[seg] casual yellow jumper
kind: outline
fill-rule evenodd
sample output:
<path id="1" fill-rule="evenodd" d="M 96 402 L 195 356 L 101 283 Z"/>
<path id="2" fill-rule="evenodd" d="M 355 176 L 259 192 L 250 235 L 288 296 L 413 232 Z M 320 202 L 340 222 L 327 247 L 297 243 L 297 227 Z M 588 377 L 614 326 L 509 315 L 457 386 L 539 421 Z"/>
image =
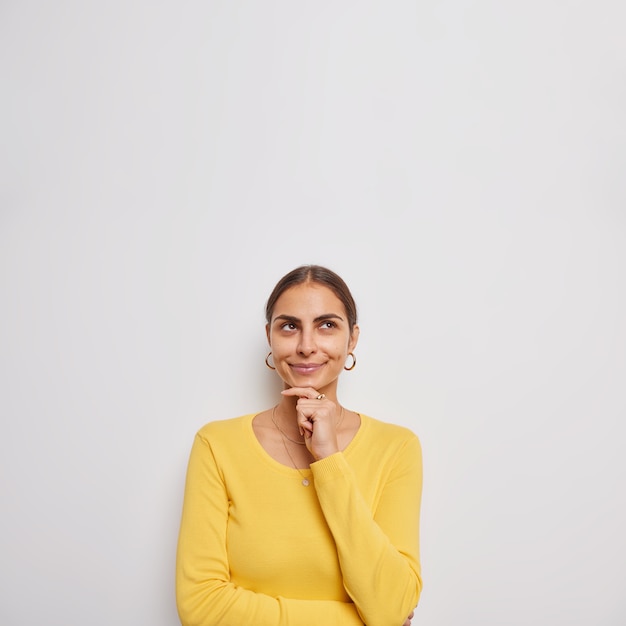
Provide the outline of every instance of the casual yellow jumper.
<path id="1" fill-rule="evenodd" d="M 309 471 L 286 467 L 269 456 L 255 436 L 252 426 L 253 414 L 237 418 L 212 422 L 199 429 L 190 454 L 177 554 L 177 604 L 182 626 L 401 626 L 418 601 L 422 586 L 419 555 L 419 520 L 422 483 L 422 458 L 419 440 L 410 430 L 362 415 L 360 428 L 345 450 L 313 463 Z M 301 472 L 310 480 L 310 486 L 303 486 Z"/>

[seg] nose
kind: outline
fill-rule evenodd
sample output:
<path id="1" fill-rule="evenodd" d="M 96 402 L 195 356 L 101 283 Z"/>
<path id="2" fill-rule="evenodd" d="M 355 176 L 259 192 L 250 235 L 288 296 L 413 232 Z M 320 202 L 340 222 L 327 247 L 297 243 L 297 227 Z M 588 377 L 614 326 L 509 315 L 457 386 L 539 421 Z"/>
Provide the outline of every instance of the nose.
<path id="1" fill-rule="evenodd" d="M 298 346 L 298 352 L 304 356 L 308 356 L 316 351 L 316 347 L 314 334 L 312 330 L 303 329 L 300 334 L 300 340 Z"/>

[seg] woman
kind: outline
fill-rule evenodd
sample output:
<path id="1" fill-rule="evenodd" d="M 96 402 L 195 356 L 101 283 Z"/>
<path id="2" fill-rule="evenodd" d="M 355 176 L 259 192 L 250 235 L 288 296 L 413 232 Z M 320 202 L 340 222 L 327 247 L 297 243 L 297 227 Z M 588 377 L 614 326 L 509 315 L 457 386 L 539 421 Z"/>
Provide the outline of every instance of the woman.
<path id="1" fill-rule="evenodd" d="M 271 351 L 265 361 L 281 378 L 285 386 L 277 405 L 263 412 L 209 423 L 197 433 L 190 456 L 177 555 L 177 603 L 182 626 L 403 626 L 409 626 L 421 589 L 418 531 L 422 478 L 421 450 L 418 438 L 406 428 L 387 424 L 342 407 L 336 394 L 341 371 L 355 368 L 354 352 L 359 336 L 355 303 L 345 282 L 331 270 L 315 265 L 299 267 L 280 279 L 266 305 L 266 332 Z"/>

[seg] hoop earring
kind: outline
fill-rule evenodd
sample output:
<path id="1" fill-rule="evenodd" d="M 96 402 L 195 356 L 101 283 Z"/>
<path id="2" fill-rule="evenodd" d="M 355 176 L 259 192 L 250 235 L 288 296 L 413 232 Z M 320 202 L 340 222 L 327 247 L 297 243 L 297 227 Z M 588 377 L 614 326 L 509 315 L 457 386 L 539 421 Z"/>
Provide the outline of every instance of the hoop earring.
<path id="1" fill-rule="evenodd" d="M 357 362 L 355 355 L 351 352 L 347 355 L 352 357 L 352 363 L 349 368 L 344 365 L 344 370 L 349 371 L 351 371 L 356 366 L 356 362 Z"/>
<path id="2" fill-rule="evenodd" d="M 267 355 L 265 359 L 265 363 L 268 368 L 272 370 L 276 370 L 276 368 L 271 365 L 270 366 L 269 359 L 272 354 L 271 350 Z"/>

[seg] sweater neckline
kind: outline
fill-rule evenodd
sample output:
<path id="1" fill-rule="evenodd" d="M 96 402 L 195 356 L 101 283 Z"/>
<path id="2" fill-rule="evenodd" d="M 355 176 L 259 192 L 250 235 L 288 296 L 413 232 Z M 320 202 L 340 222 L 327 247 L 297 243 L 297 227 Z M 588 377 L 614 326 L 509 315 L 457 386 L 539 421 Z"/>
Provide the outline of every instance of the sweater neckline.
<path id="1" fill-rule="evenodd" d="M 243 426 L 251 445 L 255 450 L 258 456 L 274 468 L 285 474 L 294 475 L 300 474 L 309 478 L 313 472 L 310 468 L 301 468 L 297 469 L 291 466 L 285 465 L 273 458 L 263 447 L 254 432 L 252 423 L 254 419 L 259 413 L 252 413 L 245 416 L 243 420 Z M 360 424 L 354 436 L 347 446 L 341 452 L 347 456 L 350 456 L 352 450 L 362 437 L 364 432 L 368 426 L 368 418 L 361 413 L 356 412 L 360 419 Z"/>

